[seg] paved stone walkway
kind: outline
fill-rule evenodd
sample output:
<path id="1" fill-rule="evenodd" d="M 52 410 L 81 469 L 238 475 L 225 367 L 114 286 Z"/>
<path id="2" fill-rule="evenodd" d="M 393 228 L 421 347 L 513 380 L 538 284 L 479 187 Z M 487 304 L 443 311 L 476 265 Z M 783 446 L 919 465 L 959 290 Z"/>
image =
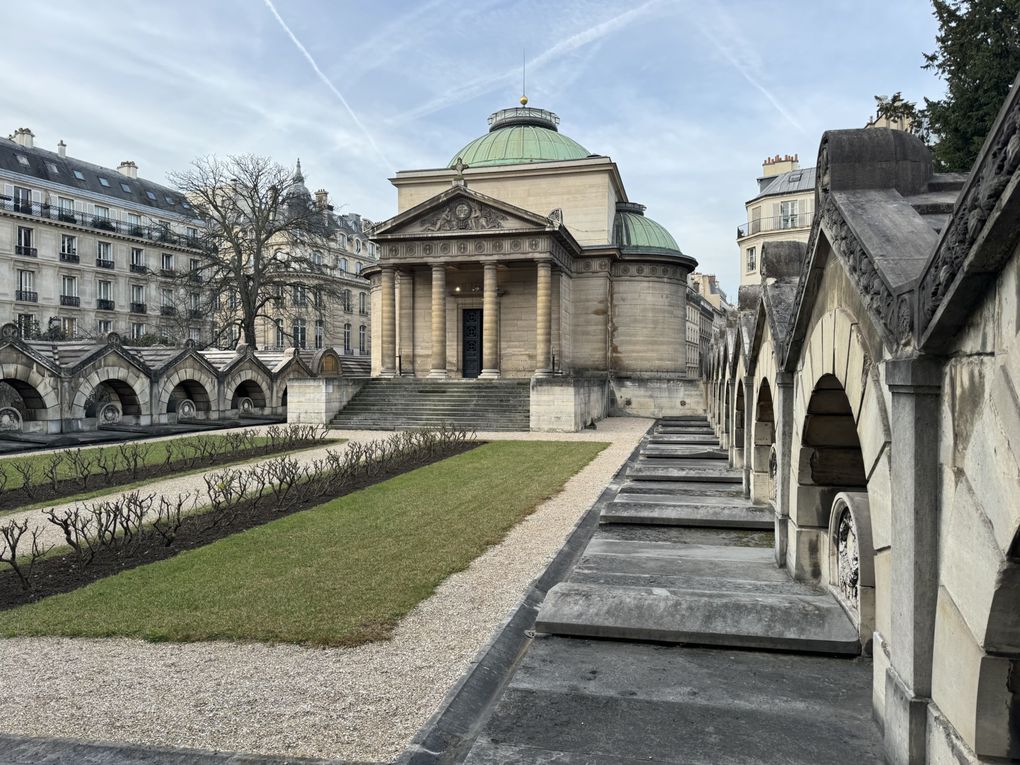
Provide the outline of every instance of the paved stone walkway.
<path id="1" fill-rule="evenodd" d="M 882 762 L 881 738 L 871 719 L 871 662 L 861 657 L 855 628 L 835 600 L 823 589 L 793 581 L 773 560 L 770 512 L 743 500 L 739 472 L 730 470 L 704 419 L 661 420 L 628 465 L 616 492 L 600 501 L 601 522 L 572 568 L 546 595 L 534 623 L 537 633 L 484 721 L 456 754 L 418 746 L 404 758 L 408 763 L 586 763 L 778 763 L 812 765 Z"/>

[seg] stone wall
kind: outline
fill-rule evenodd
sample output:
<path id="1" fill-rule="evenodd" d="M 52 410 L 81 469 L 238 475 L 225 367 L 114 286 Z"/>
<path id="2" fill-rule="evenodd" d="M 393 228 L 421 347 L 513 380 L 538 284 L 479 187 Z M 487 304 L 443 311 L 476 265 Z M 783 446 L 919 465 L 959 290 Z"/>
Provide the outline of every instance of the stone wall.
<path id="1" fill-rule="evenodd" d="M 294 378 L 289 380 L 287 387 L 288 394 L 287 421 L 292 424 L 310 424 L 315 425 L 328 424 L 333 418 L 363 386 L 365 380 L 353 380 L 340 377 L 326 378 Z"/>
<path id="2" fill-rule="evenodd" d="M 630 416 L 653 417 L 706 414 L 703 381 L 671 378 L 635 377 L 624 377 L 614 376 L 611 381 L 611 415 Z"/>
<path id="3" fill-rule="evenodd" d="M 625 374 L 637 371 L 646 372 L 668 372 L 678 377 L 686 377 L 686 282 L 678 278 L 625 276 L 613 278 L 612 366 L 615 371 Z M 646 267 L 638 265 L 634 269 Z"/>
<path id="4" fill-rule="evenodd" d="M 530 404 L 530 428 L 534 431 L 559 432 L 575 432 L 607 416 L 609 407 L 609 386 L 605 376 L 586 377 L 560 377 L 536 378 L 531 381 Z"/>

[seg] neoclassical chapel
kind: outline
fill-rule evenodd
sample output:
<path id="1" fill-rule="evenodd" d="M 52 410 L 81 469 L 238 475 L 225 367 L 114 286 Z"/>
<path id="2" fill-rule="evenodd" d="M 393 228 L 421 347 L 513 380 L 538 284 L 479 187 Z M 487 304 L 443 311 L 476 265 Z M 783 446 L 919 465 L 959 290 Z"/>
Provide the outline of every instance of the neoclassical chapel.
<path id="1" fill-rule="evenodd" d="M 550 111 L 528 107 L 524 97 L 521 106 L 497 111 L 489 117 L 489 132 L 465 145 L 444 168 L 400 171 L 391 180 L 398 192 L 398 214 L 374 227 L 371 238 L 380 246 L 380 262 L 367 272 L 372 281 L 372 375 L 448 379 L 558 379 L 566 386 L 585 390 L 593 420 L 613 409 L 643 414 L 680 413 L 686 406 L 700 412 L 703 404 L 697 383 L 685 379 L 686 284 L 697 262 L 682 252 L 671 234 L 628 198 L 619 169 L 611 158 L 593 153 L 559 131 L 559 118 Z"/>

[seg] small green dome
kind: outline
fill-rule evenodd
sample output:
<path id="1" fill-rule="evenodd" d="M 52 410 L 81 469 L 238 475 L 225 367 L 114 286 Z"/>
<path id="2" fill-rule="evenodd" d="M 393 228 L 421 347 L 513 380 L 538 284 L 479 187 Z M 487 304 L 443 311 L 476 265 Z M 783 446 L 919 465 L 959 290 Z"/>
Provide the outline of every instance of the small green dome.
<path id="1" fill-rule="evenodd" d="M 644 216 L 645 205 L 621 202 L 616 204 L 616 212 L 614 226 L 614 242 L 624 253 L 642 253 L 671 255 L 685 257 L 673 237 L 665 227 L 653 220 Z"/>
<path id="2" fill-rule="evenodd" d="M 454 168 L 459 157 L 467 167 L 475 167 L 583 159 L 590 156 L 590 152 L 572 139 L 558 132 L 559 119 L 554 113 L 541 109 L 518 107 L 498 111 L 489 116 L 490 132 L 470 142 L 453 157 L 448 166 Z"/>

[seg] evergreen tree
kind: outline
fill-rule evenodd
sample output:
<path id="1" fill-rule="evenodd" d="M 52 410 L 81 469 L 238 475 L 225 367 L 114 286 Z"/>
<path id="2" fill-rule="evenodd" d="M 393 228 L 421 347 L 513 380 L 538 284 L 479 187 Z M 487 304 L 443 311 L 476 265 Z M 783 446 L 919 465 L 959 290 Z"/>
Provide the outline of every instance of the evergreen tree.
<path id="1" fill-rule="evenodd" d="M 926 108 L 922 110 L 926 128 L 935 139 L 933 149 L 935 161 L 941 170 L 966 171 L 972 166 L 1020 67 L 1020 0 L 933 0 L 934 12 L 940 27 L 935 52 L 925 55 L 925 69 L 933 70 L 946 80 L 947 97 L 935 101 L 926 99 Z"/>

